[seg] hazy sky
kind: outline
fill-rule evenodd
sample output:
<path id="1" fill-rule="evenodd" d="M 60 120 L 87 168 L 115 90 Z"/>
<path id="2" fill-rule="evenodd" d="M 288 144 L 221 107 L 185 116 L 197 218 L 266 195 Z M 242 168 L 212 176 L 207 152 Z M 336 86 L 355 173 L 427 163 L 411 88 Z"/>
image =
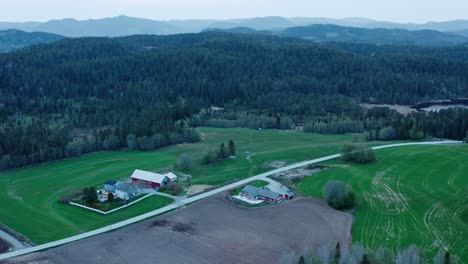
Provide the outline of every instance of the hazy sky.
<path id="1" fill-rule="evenodd" d="M 468 19 L 468 0 L 0 0 L 0 21 L 44 21 L 52 19 L 67 18 L 71 17 L 79 19 L 98 18 L 121 15 L 142 17 L 160 20 L 198 18 L 212 18 L 221 19 L 276 15 L 290 17 L 295 16 L 340 18 L 347 17 L 362 17 L 399 22 L 412 22 L 443 21 L 455 19 Z"/>

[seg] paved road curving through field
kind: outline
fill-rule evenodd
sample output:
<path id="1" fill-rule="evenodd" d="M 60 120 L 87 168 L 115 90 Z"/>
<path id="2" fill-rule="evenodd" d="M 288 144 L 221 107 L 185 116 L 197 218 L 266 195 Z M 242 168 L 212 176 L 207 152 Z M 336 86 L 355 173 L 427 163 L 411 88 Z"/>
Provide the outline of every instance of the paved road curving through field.
<path id="1" fill-rule="evenodd" d="M 176 202 L 164 207 L 114 224 L 91 231 L 67 238 L 32 247 L 18 250 L 0 255 L 0 260 L 27 254 L 59 246 L 93 236 L 114 230 L 143 220 L 181 207 L 200 200 L 225 191 L 242 186 L 254 180 L 264 180 L 269 176 L 282 172 L 329 160 L 338 158 L 342 154 L 335 154 L 329 156 L 297 163 L 280 168 L 238 181 L 204 193 L 190 197 L 178 200 Z M 434 145 L 457 144 L 463 143 L 461 141 L 448 141 L 417 142 L 392 144 L 374 147 L 375 150 L 396 147 L 416 145 Z"/>

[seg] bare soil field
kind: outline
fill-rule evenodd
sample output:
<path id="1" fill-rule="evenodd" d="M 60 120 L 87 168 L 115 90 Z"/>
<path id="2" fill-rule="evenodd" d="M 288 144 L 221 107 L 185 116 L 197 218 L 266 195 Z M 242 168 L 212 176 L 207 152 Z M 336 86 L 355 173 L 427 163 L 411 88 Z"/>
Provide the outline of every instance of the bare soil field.
<path id="1" fill-rule="evenodd" d="M 211 189 L 215 187 L 212 185 L 191 185 L 188 189 L 187 194 L 188 196 L 192 196 L 203 192 Z"/>
<path id="2" fill-rule="evenodd" d="M 413 112 L 417 112 L 417 110 L 412 108 L 408 105 L 397 105 L 379 104 L 370 104 L 362 103 L 361 106 L 362 107 L 368 110 L 371 109 L 378 107 L 386 107 L 390 109 L 395 110 L 401 114 L 405 115 L 409 114 Z"/>
<path id="3" fill-rule="evenodd" d="M 83 240 L 44 252 L 5 261 L 4 263 L 146 263 L 278 263 L 295 262 L 304 251 L 314 251 L 327 244 L 333 245 L 338 241 L 346 247 L 351 239 L 350 235 L 353 219 L 351 215 L 333 210 L 321 200 L 312 198 L 300 198 L 278 205 L 256 208 L 245 208 L 230 203 L 224 194 L 198 202 L 179 210 L 109 233 Z"/>

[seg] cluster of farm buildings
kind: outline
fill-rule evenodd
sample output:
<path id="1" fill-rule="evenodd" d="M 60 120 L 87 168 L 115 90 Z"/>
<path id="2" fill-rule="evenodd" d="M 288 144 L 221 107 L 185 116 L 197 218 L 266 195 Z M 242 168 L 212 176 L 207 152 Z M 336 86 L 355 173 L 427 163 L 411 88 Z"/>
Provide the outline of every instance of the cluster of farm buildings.
<path id="1" fill-rule="evenodd" d="M 241 191 L 240 196 L 250 200 L 262 200 L 271 203 L 276 203 L 280 202 L 284 200 L 288 200 L 294 197 L 295 193 L 290 190 L 290 189 L 283 185 L 276 186 L 271 184 L 270 185 L 261 187 L 255 187 L 250 185 L 246 185 Z"/>
<path id="2" fill-rule="evenodd" d="M 146 189 L 156 190 L 156 191 L 165 186 L 169 183 L 177 180 L 177 176 L 171 172 L 163 174 L 156 173 L 140 170 L 135 170 L 131 176 L 131 182 L 125 182 L 114 180 L 108 180 L 104 183 L 104 187 L 98 191 L 98 197 L 99 201 L 103 202 L 107 201 L 110 193 L 112 193 L 114 197 L 124 200 L 129 200 L 136 196 L 140 194 Z"/>

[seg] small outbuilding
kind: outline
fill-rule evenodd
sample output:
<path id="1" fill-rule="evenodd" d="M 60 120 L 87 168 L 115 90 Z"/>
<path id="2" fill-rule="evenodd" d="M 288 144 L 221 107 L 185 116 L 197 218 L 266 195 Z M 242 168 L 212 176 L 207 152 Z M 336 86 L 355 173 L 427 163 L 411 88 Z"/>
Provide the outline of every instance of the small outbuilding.
<path id="1" fill-rule="evenodd" d="M 169 172 L 165 174 L 164 175 L 168 177 L 171 182 L 176 181 L 177 179 L 177 175 L 173 174 L 175 173 Z"/>
<path id="2" fill-rule="evenodd" d="M 168 176 L 162 174 L 150 172 L 139 170 L 135 170 L 131 176 L 131 179 L 133 183 L 138 184 L 142 184 L 154 189 L 158 189 L 166 185 L 170 181 L 168 177 Z"/>

